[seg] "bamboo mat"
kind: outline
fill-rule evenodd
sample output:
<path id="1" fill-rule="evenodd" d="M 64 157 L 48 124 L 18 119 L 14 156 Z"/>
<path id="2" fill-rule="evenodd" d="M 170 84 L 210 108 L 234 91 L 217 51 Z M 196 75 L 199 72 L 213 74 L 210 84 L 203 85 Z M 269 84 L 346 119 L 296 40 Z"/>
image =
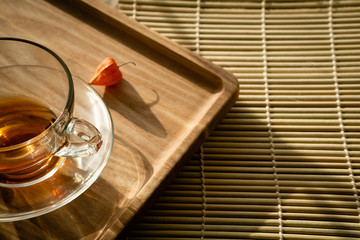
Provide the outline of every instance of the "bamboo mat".
<path id="1" fill-rule="evenodd" d="M 127 238 L 131 240 L 183 239 L 360 239 L 360 201 L 359 197 L 360 175 L 360 0 L 304 0 L 300 1 L 272 0 L 221 1 L 217 0 L 119 0 L 115 7 L 133 18 L 228 70 L 238 78 L 240 89 L 238 100 L 219 125 L 180 173 L 145 214 Z"/>

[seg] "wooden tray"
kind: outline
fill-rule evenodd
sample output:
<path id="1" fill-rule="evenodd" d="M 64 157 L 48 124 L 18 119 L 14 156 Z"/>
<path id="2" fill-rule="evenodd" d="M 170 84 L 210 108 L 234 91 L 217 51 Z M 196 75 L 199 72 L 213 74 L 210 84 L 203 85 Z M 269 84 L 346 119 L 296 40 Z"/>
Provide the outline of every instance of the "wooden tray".
<path id="1" fill-rule="evenodd" d="M 51 213 L 32 219 L 17 222 L 0 224 L 0 239 L 13 239 L 113 239 L 125 228 L 138 212 L 146 206 L 184 163 L 198 148 L 206 137 L 236 100 L 238 93 L 238 83 L 235 77 L 226 71 L 183 48 L 97 0 L 55 1 L 25 0 L 3 0 L 0 8 L 1 36 L 21 37 L 41 43 L 58 53 L 68 65 L 73 74 L 80 77 L 86 81 L 90 79 L 100 61 L 110 55 L 119 63 L 134 61 L 136 66 L 129 64 L 121 68 L 124 76 L 124 81 L 113 87 L 95 87 L 110 109 L 114 121 L 115 135 L 113 151 L 108 163 L 98 180 L 82 195 L 67 205 Z"/>

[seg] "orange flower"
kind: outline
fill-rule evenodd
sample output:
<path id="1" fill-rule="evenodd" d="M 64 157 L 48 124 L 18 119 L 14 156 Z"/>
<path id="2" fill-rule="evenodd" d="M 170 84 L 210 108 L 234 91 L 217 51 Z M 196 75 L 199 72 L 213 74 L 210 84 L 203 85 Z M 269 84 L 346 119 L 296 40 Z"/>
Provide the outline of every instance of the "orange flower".
<path id="1" fill-rule="evenodd" d="M 122 74 L 120 70 L 114 59 L 110 57 L 107 57 L 101 62 L 97 68 L 93 77 L 89 82 L 89 84 L 95 85 L 99 85 L 110 86 L 119 83 L 122 79 Z"/>

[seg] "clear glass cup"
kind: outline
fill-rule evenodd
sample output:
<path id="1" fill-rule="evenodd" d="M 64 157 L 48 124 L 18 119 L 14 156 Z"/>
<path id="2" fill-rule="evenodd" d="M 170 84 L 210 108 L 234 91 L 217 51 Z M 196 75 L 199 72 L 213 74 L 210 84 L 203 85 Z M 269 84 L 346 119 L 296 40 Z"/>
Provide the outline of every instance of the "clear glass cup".
<path id="1" fill-rule="evenodd" d="M 69 69 L 60 57 L 49 49 L 37 43 L 23 39 L 11 38 L 0 38 L 0 110 L 5 112 L 0 118 L 0 135 L 3 139 L 12 137 L 11 130 L 21 129 L 19 123 L 26 114 L 22 114 L 22 109 L 16 108 L 19 113 L 17 118 L 7 119 L 8 115 L 12 112 L 10 99 L 28 98 L 50 110 L 54 117 L 46 128 L 35 136 L 12 145 L 0 145 L 0 187 L 24 187 L 38 183 L 52 176 L 60 167 L 66 157 L 85 157 L 96 153 L 102 145 L 102 137 L 97 128 L 85 120 L 72 116 L 74 105 L 74 84 Z M 39 108 L 32 107 L 29 119 L 33 111 L 35 115 Z M 38 121 L 36 120 L 32 127 L 37 126 Z M 21 132 L 12 135 L 21 135 Z"/>

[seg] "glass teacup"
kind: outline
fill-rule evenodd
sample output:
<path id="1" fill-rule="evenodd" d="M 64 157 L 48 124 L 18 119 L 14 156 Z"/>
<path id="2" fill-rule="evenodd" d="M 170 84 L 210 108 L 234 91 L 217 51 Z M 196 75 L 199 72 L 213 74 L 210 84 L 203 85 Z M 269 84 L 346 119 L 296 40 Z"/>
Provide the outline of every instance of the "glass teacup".
<path id="1" fill-rule="evenodd" d="M 60 57 L 49 49 L 35 42 L 16 38 L 0 38 L 0 164 L 0 186 L 7 187 L 23 187 L 38 183 L 52 176 L 61 166 L 65 157 L 85 157 L 96 153 L 102 145 L 102 138 L 100 132 L 89 122 L 72 116 L 74 105 L 74 85 L 69 69 Z"/>

